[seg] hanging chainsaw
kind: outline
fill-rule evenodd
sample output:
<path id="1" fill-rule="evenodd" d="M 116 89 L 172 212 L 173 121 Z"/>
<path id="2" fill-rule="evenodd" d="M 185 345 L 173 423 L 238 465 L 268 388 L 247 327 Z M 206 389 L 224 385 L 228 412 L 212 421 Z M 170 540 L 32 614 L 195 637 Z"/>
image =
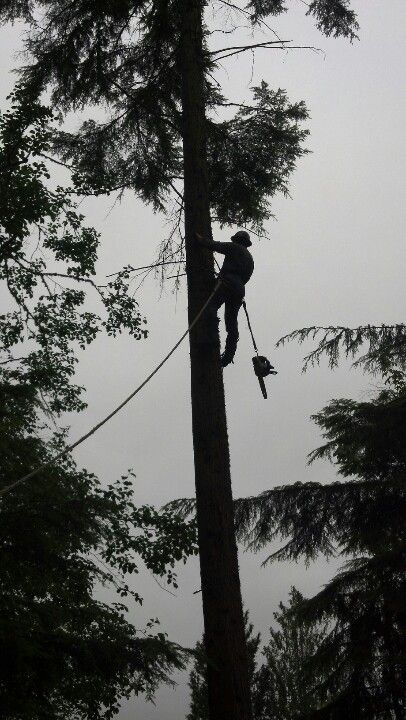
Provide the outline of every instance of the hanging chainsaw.
<path id="1" fill-rule="evenodd" d="M 267 400 L 267 392 L 264 380 L 268 375 L 275 375 L 278 373 L 266 357 L 259 354 L 255 339 L 253 333 L 245 301 L 242 302 L 246 316 L 248 325 L 256 355 L 252 359 L 255 375 L 257 376 L 263 397 Z"/>

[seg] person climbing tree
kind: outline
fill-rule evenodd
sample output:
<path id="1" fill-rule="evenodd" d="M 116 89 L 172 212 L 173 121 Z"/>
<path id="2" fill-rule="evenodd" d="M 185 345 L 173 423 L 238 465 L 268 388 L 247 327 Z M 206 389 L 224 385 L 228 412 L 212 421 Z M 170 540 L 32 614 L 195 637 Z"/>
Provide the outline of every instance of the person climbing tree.
<path id="1" fill-rule="evenodd" d="M 238 314 L 245 296 L 245 285 L 251 278 L 254 268 L 254 261 L 248 249 L 252 244 L 249 233 L 243 230 L 239 230 L 231 238 L 231 242 L 218 242 L 206 239 L 197 232 L 196 235 L 198 242 L 209 249 L 223 254 L 225 258 L 218 276 L 222 282 L 212 299 L 207 311 L 211 315 L 213 322 L 209 323 L 212 328 L 213 342 L 216 342 L 216 325 L 218 323 L 217 312 L 224 303 L 224 315 L 227 334 L 224 352 L 220 355 L 222 368 L 233 362 L 239 337 L 238 326 Z"/>

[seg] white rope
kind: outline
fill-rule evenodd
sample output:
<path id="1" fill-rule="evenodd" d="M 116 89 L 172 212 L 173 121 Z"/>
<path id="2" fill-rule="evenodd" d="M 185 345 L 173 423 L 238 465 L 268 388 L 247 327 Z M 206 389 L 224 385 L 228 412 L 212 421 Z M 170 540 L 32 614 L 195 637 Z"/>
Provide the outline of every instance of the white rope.
<path id="1" fill-rule="evenodd" d="M 217 291 L 221 283 L 218 282 L 213 291 L 201 309 L 187 329 L 169 352 L 140 385 L 112 411 L 89 431 L 50 460 L 44 463 L 19 479 L 0 489 L 0 497 L 35 476 L 43 470 L 54 464 L 95 433 L 125 406 L 134 396 L 138 394 L 168 360 L 196 324 L 204 312 Z"/>

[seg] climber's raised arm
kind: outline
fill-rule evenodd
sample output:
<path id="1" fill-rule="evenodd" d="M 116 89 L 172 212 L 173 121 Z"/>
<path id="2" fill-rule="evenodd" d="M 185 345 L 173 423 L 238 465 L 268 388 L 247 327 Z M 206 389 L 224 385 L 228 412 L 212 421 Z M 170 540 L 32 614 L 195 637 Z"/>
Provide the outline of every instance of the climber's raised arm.
<path id="1" fill-rule="evenodd" d="M 196 232 L 196 236 L 197 240 L 202 246 L 212 250 L 213 251 L 218 252 L 224 255 L 226 255 L 233 251 L 233 247 L 231 242 L 220 242 L 205 238 L 200 234 Z"/>

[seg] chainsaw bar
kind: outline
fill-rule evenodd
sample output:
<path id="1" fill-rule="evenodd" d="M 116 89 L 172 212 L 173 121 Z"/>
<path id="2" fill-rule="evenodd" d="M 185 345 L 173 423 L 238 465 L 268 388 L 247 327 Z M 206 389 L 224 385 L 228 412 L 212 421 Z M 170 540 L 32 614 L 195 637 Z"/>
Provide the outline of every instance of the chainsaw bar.
<path id="1" fill-rule="evenodd" d="M 265 384 L 263 377 L 257 376 L 258 380 L 261 390 L 264 399 L 267 399 L 267 392 Z"/>

